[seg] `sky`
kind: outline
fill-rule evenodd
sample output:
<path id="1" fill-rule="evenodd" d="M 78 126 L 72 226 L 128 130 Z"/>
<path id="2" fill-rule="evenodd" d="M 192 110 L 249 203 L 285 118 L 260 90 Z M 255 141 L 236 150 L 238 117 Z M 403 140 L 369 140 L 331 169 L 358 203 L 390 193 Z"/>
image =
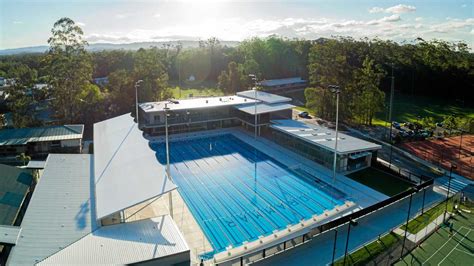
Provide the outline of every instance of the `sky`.
<path id="1" fill-rule="evenodd" d="M 410 42 L 419 37 L 427 40 L 438 39 L 456 42 L 465 41 L 473 50 L 474 46 L 474 0 L 423 0 L 413 1 L 369 0 L 271 1 L 193 0 L 175 1 L 127 0 L 0 0 L 0 49 L 46 45 L 54 22 L 63 17 L 69 17 L 82 27 L 85 39 L 90 43 L 104 42 L 113 43 L 125 43 L 147 41 L 192 40 L 206 39 L 213 37 L 228 41 L 240 41 L 254 36 L 263 37 L 274 34 L 291 38 L 312 39 L 335 36 L 350 36 L 355 38 L 374 37 L 402 42 Z"/>

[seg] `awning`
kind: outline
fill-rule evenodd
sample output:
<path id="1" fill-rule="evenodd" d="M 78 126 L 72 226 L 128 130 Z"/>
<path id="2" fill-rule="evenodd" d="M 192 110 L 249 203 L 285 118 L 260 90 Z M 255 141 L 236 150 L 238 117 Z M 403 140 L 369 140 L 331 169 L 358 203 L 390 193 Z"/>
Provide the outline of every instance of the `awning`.
<path id="1" fill-rule="evenodd" d="M 364 157 L 365 157 L 371 154 L 370 152 L 360 152 L 362 153 L 353 154 L 349 156 L 349 158 L 354 160 L 357 159 Z"/>
<path id="2" fill-rule="evenodd" d="M 94 159 L 97 219 L 99 219 L 114 213 L 121 211 L 155 197 L 159 196 L 176 188 L 175 184 L 165 177 L 165 169 L 158 161 L 154 152 L 149 146 L 148 140 L 144 138 L 130 114 L 120 116 L 94 124 Z"/>
<path id="3" fill-rule="evenodd" d="M 296 106 L 286 103 L 269 104 L 265 103 L 258 103 L 257 106 L 257 114 L 262 114 L 272 112 L 280 111 L 284 110 L 291 109 Z M 255 115 L 255 104 L 245 104 L 243 105 L 238 105 L 235 107 L 239 110 L 252 115 Z"/>

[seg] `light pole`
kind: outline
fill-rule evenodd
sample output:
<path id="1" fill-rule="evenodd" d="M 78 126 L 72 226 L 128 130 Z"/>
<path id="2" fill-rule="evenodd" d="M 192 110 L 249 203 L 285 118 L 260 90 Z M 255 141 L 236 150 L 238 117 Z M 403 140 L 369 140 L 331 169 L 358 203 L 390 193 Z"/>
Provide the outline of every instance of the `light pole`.
<path id="1" fill-rule="evenodd" d="M 257 76 L 254 74 L 249 74 L 249 76 L 254 83 L 254 88 L 253 86 L 254 94 L 254 101 L 255 99 L 254 106 L 254 130 L 254 137 L 256 140 L 257 136 L 257 125 L 258 121 L 257 116 Z"/>
<path id="2" fill-rule="evenodd" d="M 448 208 L 449 195 L 450 191 L 451 181 L 452 177 L 452 173 L 453 169 L 457 169 L 457 165 L 453 164 L 451 164 L 449 177 L 448 182 L 448 187 L 446 199 L 445 212 L 444 211 L 443 222 L 447 221 L 446 220 L 446 216 Z"/>
<path id="3" fill-rule="evenodd" d="M 168 111 L 170 110 L 168 106 L 168 103 L 165 103 L 165 107 L 163 109 L 165 113 L 165 136 L 166 156 L 166 173 L 168 180 L 168 181 L 172 182 L 170 171 L 170 164 L 169 149 L 169 145 L 168 126 Z M 173 213 L 172 194 L 172 190 L 171 192 L 170 190 L 169 195 L 169 196 L 170 216 L 173 217 Z"/>
<path id="4" fill-rule="evenodd" d="M 336 125 L 335 132 L 336 130 L 335 137 L 335 146 L 334 151 L 333 170 L 333 186 L 335 185 L 336 179 L 336 175 L 337 155 L 338 135 L 338 113 L 339 99 L 339 95 L 341 91 L 340 87 L 336 85 L 329 85 L 328 87 L 330 91 L 336 95 Z"/>
<path id="5" fill-rule="evenodd" d="M 345 265 L 346 261 L 346 259 L 348 251 L 349 238 L 350 236 L 351 225 L 356 226 L 358 225 L 358 222 L 354 220 L 351 219 L 348 224 L 348 229 L 346 241 L 345 253 L 344 255 L 343 266 Z"/>
<path id="6" fill-rule="evenodd" d="M 134 86 L 135 88 L 135 95 L 136 100 L 135 102 L 136 108 L 135 112 L 136 110 L 136 116 L 137 126 L 139 129 L 139 120 L 138 103 L 138 88 L 143 81 L 144 80 L 140 80 L 136 81 L 136 82 Z"/>

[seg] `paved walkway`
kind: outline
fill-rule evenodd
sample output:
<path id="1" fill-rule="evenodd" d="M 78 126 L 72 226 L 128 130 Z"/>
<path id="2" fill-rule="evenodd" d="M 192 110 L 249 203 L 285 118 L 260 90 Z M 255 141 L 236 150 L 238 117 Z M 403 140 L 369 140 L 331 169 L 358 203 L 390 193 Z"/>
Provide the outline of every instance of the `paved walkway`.
<path id="1" fill-rule="evenodd" d="M 360 247 L 373 241 L 383 234 L 405 223 L 407 215 L 409 199 L 407 198 L 375 213 L 359 219 L 357 226 L 351 228 L 349 244 L 349 253 L 356 250 Z M 331 230 L 316 237 L 311 241 L 298 247 L 267 259 L 256 263 L 256 265 L 326 265 L 331 263 L 334 241 L 334 231 Z M 338 228 L 338 235 L 336 245 L 336 260 L 344 256 L 345 246 L 347 235 L 347 225 Z M 444 197 L 430 189 L 426 191 L 425 200 L 425 208 L 442 201 Z M 410 217 L 413 218 L 421 211 L 423 194 L 422 192 L 413 196 L 411 213 Z"/>

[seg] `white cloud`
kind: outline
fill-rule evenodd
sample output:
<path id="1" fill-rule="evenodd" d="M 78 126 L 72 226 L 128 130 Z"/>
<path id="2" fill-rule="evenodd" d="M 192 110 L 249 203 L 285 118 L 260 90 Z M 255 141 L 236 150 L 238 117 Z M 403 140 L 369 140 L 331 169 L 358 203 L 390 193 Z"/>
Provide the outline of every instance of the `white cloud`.
<path id="1" fill-rule="evenodd" d="M 86 24 L 82 22 L 76 22 L 75 24 L 81 27 L 87 26 L 86 25 Z"/>
<path id="2" fill-rule="evenodd" d="M 367 22 L 367 25 L 377 25 L 382 23 L 391 22 L 396 22 L 401 20 L 401 17 L 398 15 L 394 14 L 394 15 L 389 16 L 381 18 L 382 19 L 372 20 Z"/>
<path id="3" fill-rule="evenodd" d="M 369 10 L 370 13 L 386 13 L 399 14 L 411 12 L 415 12 L 417 7 L 409 5 L 400 4 L 388 8 L 374 7 Z"/>
<path id="4" fill-rule="evenodd" d="M 370 13 L 381 13 L 385 11 L 385 9 L 380 7 L 374 7 L 370 9 L 369 12 Z"/>
<path id="5" fill-rule="evenodd" d="M 11 23 L 16 24 L 23 24 L 23 21 L 14 21 Z"/>
<path id="6" fill-rule="evenodd" d="M 118 13 L 120 14 L 116 14 L 115 17 L 115 18 L 120 19 L 124 19 L 129 17 L 132 15 L 129 13 Z"/>
<path id="7" fill-rule="evenodd" d="M 423 18 L 421 17 L 416 17 L 415 20 L 416 21 L 418 22 L 423 20 Z"/>
<path id="8" fill-rule="evenodd" d="M 160 13 L 157 13 L 153 15 L 154 18 L 158 18 L 162 16 L 161 15 Z"/>

